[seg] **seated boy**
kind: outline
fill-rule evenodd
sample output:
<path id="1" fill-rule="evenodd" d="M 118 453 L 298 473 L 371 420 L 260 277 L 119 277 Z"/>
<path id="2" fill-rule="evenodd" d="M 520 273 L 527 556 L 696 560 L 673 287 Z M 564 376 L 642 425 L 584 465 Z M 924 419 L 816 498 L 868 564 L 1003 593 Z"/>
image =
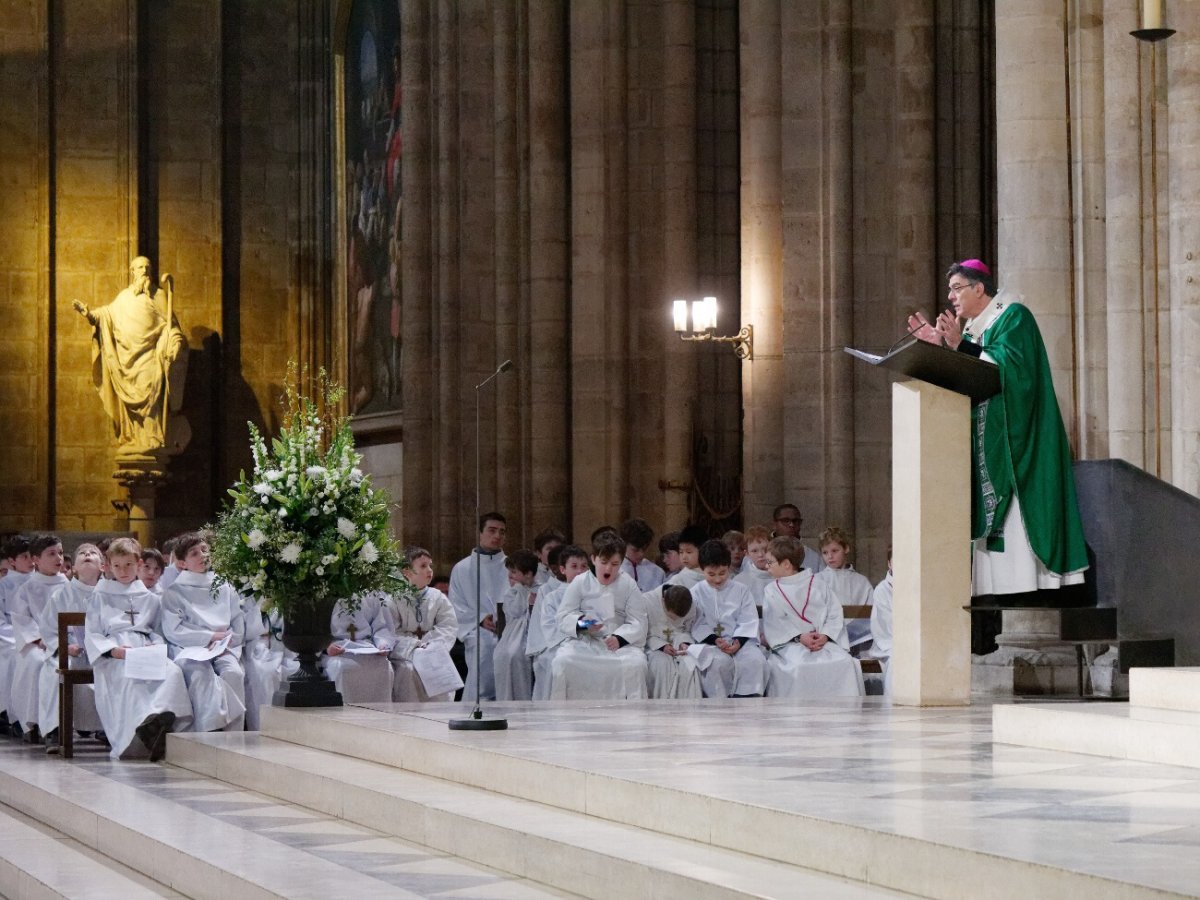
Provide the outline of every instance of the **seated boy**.
<path id="1" fill-rule="evenodd" d="M 632 578 L 640 591 L 644 592 L 652 590 L 662 584 L 666 577 L 663 570 L 646 558 L 645 553 L 654 538 L 654 531 L 645 520 L 636 517 L 627 520 L 620 526 L 619 535 L 626 543 L 625 558 L 622 563 L 622 572 Z"/>
<path id="2" fill-rule="evenodd" d="M 141 547 L 131 537 L 112 540 L 107 549 L 107 562 L 111 578 L 98 581 L 86 614 L 85 642 L 88 658 L 94 670 L 96 707 L 114 759 L 135 756 L 147 751 L 152 761 L 160 759 L 165 751 L 166 734 L 173 730 L 184 730 L 191 724 L 192 710 L 182 669 L 170 659 L 166 660 L 163 680 L 136 680 L 125 677 L 125 650 L 166 643 L 159 630 L 160 602 L 136 577 Z"/>
<path id="3" fill-rule="evenodd" d="M 681 568 L 665 580 L 667 584 L 678 584 L 689 588 L 704 581 L 705 576 L 701 568 L 698 549 L 706 542 L 706 534 L 701 527 L 692 525 L 685 528 L 679 533 L 678 544 L 678 554 Z"/>
<path id="4" fill-rule="evenodd" d="M 558 550 L 552 560 L 562 580 L 551 580 L 539 590 L 532 610 L 526 645 L 526 654 L 532 659 L 534 675 L 532 700 L 549 700 L 551 695 L 553 676 L 552 666 L 554 657 L 567 637 L 558 627 L 557 613 L 567 586 L 579 576 L 589 572 L 587 551 L 576 545 L 569 545 Z"/>
<path id="5" fill-rule="evenodd" d="M 734 576 L 734 580 L 749 587 L 761 617 L 764 591 L 773 579 L 767 570 L 767 551 L 771 538 L 769 529 L 762 526 L 752 526 L 746 533 L 746 560 L 750 565 Z"/>
<path id="6" fill-rule="evenodd" d="M 772 540 L 768 553 L 768 567 L 775 580 L 764 594 L 763 633 L 770 646 L 770 696 L 810 698 L 857 697 L 863 694 L 862 676 L 857 662 L 849 655 L 841 606 L 833 596 L 821 574 L 803 568 L 804 548 L 795 538 L 783 537 Z"/>
<path id="7" fill-rule="evenodd" d="M 697 611 L 697 620 L 692 629 L 693 640 L 704 645 L 697 657 L 705 697 L 741 697 L 762 696 L 765 690 L 767 673 L 766 661 L 758 641 L 760 622 L 749 588 L 730 579 L 730 552 L 720 540 L 709 540 L 701 545 L 698 554 L 703 580 L 690 588 Z M 685 542 L 681 538 L 681 554 Z"/>
<path id="8" fill-rule="evenodd" d="M 540 588 L 545 583 L 554 579 L 552 568 L 550 564 L 550 555 L 565 544 L 565 537 L 561 531 L 556 528 L 547 528 L 537 534 L 534 539 L 533 546 L 539 562 L 538 569 L 533 582 L 534 589 Z"/>
<path id="9" fill-rule="evenodd" d="M 493 653 L 493 667 L 497 700 L 532 700 L 533 669 L 531 661 L 525 651 L 530 622 L 530 610 L 536 599 L 533 583 L 539 568 L 539 557 L 530 550 L 518 550 L 504 560 L 510 583 L 501 600 L 504 616 L 504 628 Z"/>
<path id="10" fill-rule="evenodd" d="M 277 610 L 268 615 L 263 613 L 261 601 L 256 598 L 245 598 L 243 602 L 243 628 L 244 640 L 242 662 L 245 673 L 246 730 L 256 731 L 260 729 L 262 705 L 271 705 L 275 693 L 286 679 L 300 669 L 297 655 L 282 644 L 282 617 Z"/>
<path id="11" fill-rule="evenodd" d="M 35 568 L 11 600 L 9 609 L 14 635 L 14 651 L 10 699 L 10 717 L 24 727 L 26 741 L 40 744 L 39 717 L 39 692 L 41 671 L 48 656 L 42 637 L 39 621 L 52 593 L 68 582 L 61 572 L 63 564 L 63 547 L 57 535 L 39 534 L 30 541 L 29 552 Z"/>
<path id="12" fill-rule="evenodd" d="M 363 595 L 357 610 L 352 614 L 340 600 L 331 615 L 331 633 L 334 639 L 326 651 L 324 666 L 327 675 L 333 680 L 345 703 L 391 702 L 393 686 L 393 671 L 389 658 L 396 639 L 384 610 L 389 600 L 380 591 Z"/>
<path id="13" fill-rule="evenodd" d="M 747 557 L 747 536 L 740 531 L 736 530 L 729 530 L 723 534 L 721 539 L 730 551 L 731 555 L 730 574 L 735 577 L 749 568 L 750 563 Z"/>
<path id="14" fill-rule="evenodd" d="M 656 699 L 697 699 L 703 696 L 696 659 L 686 651 L 692 639 L 691 632 L 698 616 L 690 590 L 679 585 L 663 585 L 643 595 L 647 616 L 647 636 L 646 647 L 649 697 Z"/>
<path id="15" fill-rule="evenodd" d="M 665 533 L 658 541 L 659 555 L 659 566 L 668 578 L 676 573 L 683 567 L 679 557 L 679 531 Z"/>
<path id="16" fill-rule="evenodd" d="M 11 622 L 11 608 L 17 592 L 33 572 L 33 560 L 29 553 L 29 539 L 22 535 L 15 535 L 6 541 L 3 552 L 4 558 L 8 565 L 8 572 L 0 581 L 0 720 L 13 736 L 20 737 L 23 730 L 17 717 L 10 714 L 12 677 L 16 654 L 15 637 Z"/>
<path id="17" fill-rule="evenodd" d="M 620 570 L 626 544 L 617 534 L 601 533 L 593 544 L 592 562 L 596 571 L 576 577 L 566 589 L 557 614 L 559 628 L 566 638 L 553 661 L 551 699 L 643 699 L 647 697 L 647 666 L 644 650 L 646 635 L 645 611 L 641 595 L 630 578 L 622 577 Z"/>
<path id="18" fill-rule="evenodd" d="M 47 745 L 47 753 L 56 754 L 60 749 L 59 720 L 58 615 L 66 612 L 85 613 L 100 577 L 101 553 L 94 543 L 82 543 L 76 549 L 73 562 L 74 577 L 52 593 L 39 618 L 39 627 L 47 655 L 39 676 L 39 694 L 38 723 Z M 98 731 L 101 726 L 95 703 L 94 685 L 73 686 L 73 721 L 75 729 L 81 732 Z M 88 668 L 84 647 L 84 626 L 71 626 L 68 631 L 68 655 L 70 669 Z"/>
<path id="19" fill-rule="evenodd" d="M 445 593 L 431 586 L 434 575 L 431 552 L 422 548 L 411 547 L 406 550 L 408 565 L 402 573 L 418 592 L 413 597 L 392 597 L 384 607 L 384 616 L 395 641 L 390 656 L 394 672 L 392 698 L 396 702 L 453 701 L 454 691 L 429 697 L 413 664 L 414 653 L 421 648 L 439 647 L 448 657 L 457 633 L 457 618 Z"/>
<path id="20" fill-rule="evenodd" d="M 184 563 L 183 570 L 164 593 L 162 603 L 162 631 L 171 649 L 171 655 L 184 673 L 193 709 L 193 729 L 198 732 L 243 730 L 245 713 L 245 673 L 241 661 L 245 622 L 241 599 L 230 585 L 223 583 L 214 596 L 209 547 L 202 533 L 195 532 L 179 537 L 175 553 Z M 205 659 L 181 659 L 180 652 L 188 648 L 209 650 L 222 649 L 218 655 Z"/>
<path id="21" fill-rule="evenodd" d="M 164 559 L 162 553 L 154 548 L 144 548 L 142 552 L 138 572 L 138 577 L 151 592 L 161 596 L 165 589 L 161 582 L 164 571 Z"/>
<path id="22" fill-rule="evenodd" d="M 867 577 L 857 572 L 849 562 L 849 556 L 852 548 L 851 539 L 845 531 L 836 526 L 827 528 L 820 534 L 820 548 L 825 567 L 817 573 L 829 589 L 834 602 L 843 605 L 871 605 L 873 588 Z M 870 622 L 866 619 L 853 619 L 846 623 L 850 652 L 857 656 L 870 647 L 871 637 Z"/>
<path id="23" fill-rule="evenodd" d="M 870 624 L 873 641 L 871 656 L 883 660 L 883 690 L 885 695 L 891 695 L 891 673 L 890 660 L 893 644 L 893 584 L 892 549 L 889 545 L 887 558 L 888 568 L 885 577 L 874 589 Z"/>

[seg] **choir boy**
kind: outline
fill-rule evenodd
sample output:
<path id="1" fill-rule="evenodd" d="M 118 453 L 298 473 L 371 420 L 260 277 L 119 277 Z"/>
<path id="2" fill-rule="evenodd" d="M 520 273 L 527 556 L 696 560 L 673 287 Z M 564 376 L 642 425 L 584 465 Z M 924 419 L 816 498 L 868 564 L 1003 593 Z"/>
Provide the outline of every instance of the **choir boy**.
<path id="1" fill-rule="evenodd" d="M 643 699 L 647 697 L 647 665 L 644 650 L 646 635 L 645 610 L 641 595 L 631 579 L 620 572 L 626 543 L 617 534 L 601 533 L 594 542 L 592 560 L 595 571 L 575 578 L 565 590 L 558 612 L 558 625 L 566 639 L 552 662 L 551 699 Z"/>
<path id="2" fill-rule="evenodd" d="M 731 552 L 731 563 L 730 567 L 731 575 L 735 576 L 747 570 L 751 565 L 747 555 L 747 539 L 745 534 L 736 530 L 730 530 L 725 533 L 721 539 Z"/>
<path id="3" fill-rule="evenodd" d="M 654 531 L 645 520 L 637 517 L 625 521 L 620 527 L 619 534 L 626 543 L 625 557 L 622 563 L 622 572 L 632 578 L 640 591 L 644 592 L 653 590 L 662 584 L 666 577 L 664 571 L 644 556 L 653 539 Z"/>
<path id="4" fill-rule="evenodd" d="M 448 655 L 455 641 L 457 620 L 452 606 L 443 592 L 431 586 L 434 573 L 430 551 L 417 547 L 409 547 L 405 553 L 408 563 L 402 573 L 417 591 L 414 595 L 402 597 L 393 596 L 385 606 L 385 614 L 395 641 L 390 656 L 394 670 L 392 696 L 394 702 L 452 701 L 454 692 L 432 696 L 428 696 L 412 662 L 414 653 L 419 649 L 438 646 Z"/>
<path id="5" fill-rule="evenodd" d="M 828 587 L 834 601 L 842 605 L 871 605 L 873 588 L 868 578 L 857 572 L 849 562 L 849 556 L 852 548 L 851 539 L 845 531 L 837 527 L 828 527 L 820 534 L 820 548 L 825 567 L 817 573 Z M 871 640 L 870 621 L 863 619 L 855 619 L 846 623 L 850 652 L 855 655 L 869 648 Z"/>
<path id="6" fill-rule="evenodd" d="M 496 617 L 497 605 L 507 588 L 508 581 L 503 548 L 506 535 L 506 519 L 499 512 L 489 512 L 480 516 L 477 546 L 468 556 L 456 563 L 451 572 L 449 594 L 458 622 L 458 638 L 463 644 L 468 670 L 462 701 L 472 703 L 476 701 L 476 680 L 483 699 L 495 699 L 493 660 L 496 642 Z M 477 657 L 479 661 L 479 673 L 475 671 Z"/>
<path id="7" fill-rule="evenodd" d="M 796 539 L 785 537 L 772 540 L 768 553 L 768 567 L 774 580 L 764 593 L 763 634 L 771 646 L 769 695 L 810 699 L 861 696 L 863 692 L 862 676 L 857 662 L 849 655 L 841 606 L 820 574 L 804 568 L 804 548 Z"/>
<path id="8" fill-rule="evenodd" d="M 175 553 L 179 537 L 168 538 L 162 545 L 163 565 L 164 570 L 159 582 L 159 586 L 163 592 L 168 588 L 183 570 L 183 560 Z"/>
<path id="9" fill-rule="evenodd" d="M 535 536 L 533 543 L 534 549 L 539 561 L 538 569 L 533 583 L 534 589 L 539 588 L 547 582 L 553 579 L 553 573 L 550 564 L 550 556 L 557 548 L 561 548 L 565 543 L 565 537 L 561 531 L 556 528 L 547 528 Z"/>
<path id="10" fill-rule="evenodd" d="M 750 566 L 734 576 L 736 581 L 746 585 L 753 595 L 755 604 L 761 616 L 763 603 L 763 592 L 772 579 L 767 569 L 767 551 L 771 538 L 769 529 L 762 526 L 753 526 L 746 533 L 746 560 Z"/>
<path id="11" fill-rule="evenodd" d="M 72 566 L 74 577 L 53 592 L 39 619 L 39 626 L 47 656 L 39 675 L 39 696 L 38 723 L 46 741 L 47 753 L 58 754 L 60 747 L 59 721 L 58 618 L 60 613 L 86 613 L 101 572 L 101 553 L 95 544 L 83 543 L 76 548 Z M 75 729 L 81 732 L 97 731 L 102 727 L 96 711 L 94 685 L 74 685 L 73 690 L 73 721 Z M 69 668 L 86 668 L 84 626 L 71 626 L 67 631 Z"/>
<path id="12" fill-rule="evenodd" d="M 873 594 L 871 620 L 871 632 L 873 640 L 871 656 L 883 660 L 884 678 L 884 695 L 891 695 L 891 673 L 890 660 L 893 644 L 893 586 L 892 547 L 888 546 L 888 568 L 885 577 L 875 588 Z"/>
<path id="13" fill-rule="evenodd" d="M 559 649 L 568 636 L 558 627 L 558 610 L 568 585 L 580 576 L 590 571 L 588 554 L 583 548 L 576 545 L 570 545 L 560 549 L 557 555 L 557 568 L 561 575 L 561 580 L 552 581 L 539 590 L 531 615 L 526 652 L 533 660 L 534 680 L 532 700 L 547 700 L 551 698 L 553 677 L 553 661 Z"/>
<path id="14" fill-rule="evenodd" d="M 335 606 L 331 619 L 331 633 L 334 639 L 326 651 L 324 668 L 346 703 L 375 702 L 388 702 L 392 699 L 393 671 L 389 658 L 395 644 L 395 637 L 386 610 L 390 598 L 379 592 L 372 592 L 362 596 L 357 612 L 351 613 L 341 601 Z"/>
<path id="15" fill-rule="evenodd" d="M 165 589 L 161 583 L 165 566 L 162 553 L 155 548 L 145 548 L 142 552 L 138 572 L 138 577 L 151 592 L 161 596 Z"/>
<path id="16" fill-rule="evenodd" d="M 164 644 L 160 623 L 160 601 L 136 577 L 141 547 L 132 538 L 118 538 L 110 542 L 106 555 L 109 578 L 99 580 L 92 594 L 85 621 L 85 648 L 94 671 L 96 707 L 114 759 L 149 753 L 151 761 L 160 759 L 164 752 L 167 732 L 185 729 L 191 724 L 192 710 L 182 669 L 170 659 L 166 660 L 162 680 L 138 680 L 125 677 L 125 649 Z"/>
<path id="17" fill-rule="evenodd" d="M 678 572 L 682 567 L 679 555 L 679 540 L 680 532 L 675 531 L 664 534 L 658 541 L 659 555 L 659 564 L 668 578 Z"/>
<path id="18" fill-rule="evenodd" d="M 699 549 L 706 542 L 706 534 L 700 526 L 687 526 L 680 532 L 678 540 L 678 552 L 681 568 L 666 580 L 666 584 L 677 584 L 690 588 L 703 581 L 705 577 L 701 567 Z"/>
<path id="19" fill-rule="evenodd" d="M 10 716 L 11 689 L 16 651 L 10 609 L 16 594 L 33 571 L 33 561 L 29 551 L 29 539 L 21 534 L 8 539 L 4 546 L 3 554 L 8 567 L 7 573 L 0 581 L 0 722 L 11 731 L 12 736 L 21 736 L 22 730 L 15 716 Z"/>
<path id="20" fill-rule="evenodd" d="M 690 590 L 679 585 L 663 585 L 643 595 L 647 613 L 647 638 L 646 647 L 649 697 L 656 699 L 697 699 L 703 696 L 696 658 L 687 652 L 692 639 L 691 631 L 697 621 L 697 611 Z"/>
<path id="21" fill-rule="evenodd" d="M 193 729 L 200 732 L 221 730 L 240 731 L 244 729 L 245 710 L 245 672 L 241 662 L 245 631 L 245 619 L 240 596 L 226 583 L 214 592 L 209 547 L 202 533 L 195 532 L 179 537 L 175 554 L 184 562 L 184 568 L 162 596 L 162 631 L 172 650 L 172 656 L 184 673 L 193 709 Z M 219 654 L 209 659 L 179 659 L 179 652 L 186 648 L 222 649 Z"/>
<path id="22" fill-rule="evenodd" d="M 505 616 L 504 630 L 497 643 L 494 655 L 494 675 L 497 700 L 532 700 L 533 663 L 526 654 L 526 643 L 530 625 L 531 609 L 536 599 L 536 591 L 533 586 L 539 567 L 539 557 L 529 550 L 519 550 L 505 560 L 509 586 L 502 599 Z"/>
<path id="23" fill-rule="evenodd" d="M 29 543 L 29 553 L 34 562 L 34 569 L 18 590 L 10 603 L 10 613 L 14 636 L 14 650 L 10 702 L 10 718 L 25 727 L 25 739 L 32 743 L 40 743 L 39 717 L 39 692 L 41 671 L 48 657 L 39 622 L 52 593 L 68 582 L 61 572 L 64 557 L 62 544 L 57 536 L 39 533 Z"/>
<path id="24" fill-rule="evenodd" d="M 758 642 L 760 622 L 749 588 L 730 579 L 730 552 L 720 540 L 710 540 L 701 545 L 698 557 L 704 579 L 690 589 L 697 609 L 697 620 L 692 630 L 694 640 L 705 645 L 697 657 L 705 697 L 741 697 L 762 696 L 766 688 L 767 666 L 762 649 Z"/>
<path id="25" fill-rule="evenodd" d="M 245 673 L 245 724 L 247 730 L 256 731 L 260 729 L 262 705 L 271 705 L 274 694 L 284 681 L 299 669 L 298 656 L 282 644 L 282 617 L 277 610 L 268 615 L 263 612 L 261 601 L 256 598 L 247 598 L 243 600 L 244 642 L 242 662 Z"/>

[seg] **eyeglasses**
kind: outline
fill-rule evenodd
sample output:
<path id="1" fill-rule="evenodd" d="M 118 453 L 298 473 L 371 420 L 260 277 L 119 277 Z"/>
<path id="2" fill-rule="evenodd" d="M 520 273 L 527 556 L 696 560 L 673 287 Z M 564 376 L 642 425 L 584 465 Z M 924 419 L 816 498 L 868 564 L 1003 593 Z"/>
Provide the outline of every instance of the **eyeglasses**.
<path id="1" fill-rule="evenodd" d="M 979 282 L 968 282 L 968 283 L 957 285 L 950 285 L 949 290 L 956 296 L 960 294 L 965 289 Z"/>
<path id="2" fill-rule="evenodd" d="M 778 517 L 775 521 L 786 524 L 798 525 L 802 523 L 802 519 L 797 517 Z"/>

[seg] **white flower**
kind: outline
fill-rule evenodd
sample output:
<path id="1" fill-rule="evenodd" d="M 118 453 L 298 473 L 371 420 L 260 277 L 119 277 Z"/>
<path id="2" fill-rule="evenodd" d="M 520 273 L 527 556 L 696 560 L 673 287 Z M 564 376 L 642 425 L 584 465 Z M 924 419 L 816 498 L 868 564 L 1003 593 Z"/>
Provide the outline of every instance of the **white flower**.
<path id="1" fill-rule="evenodd" d="M 294 541 L 288 544 L 280 551 L 279 556 L 280 560 L 287 563 L 297 563 L 301 553 L 301 548 L 299 544 Z"/>
<path id="2" fill-rule="evenodd" d="M 323 566 L 319 566 L 315 568 L 315 573 L 319 576 L 324 576 L 325 571 Z"/>
<path id="3" fill-rule="evenodd" d="M 267 538 L 266 534 L 259 529 L 256 528 L 251 531 L 247 537 L 247 543 L 249 548 L 256 551 L 265 542 Z"/>
<path id="4" fill-rule="evenodd" d="M 262 496 L 265 502 L 267 496 L 269 496 L 272 492 L 272 486 L 265 482 L 259 482 L 253 486 L 253 491 Z"/>
<path id="5" fill-rule="evenodd" d="M 311 507 L 308 512 L 310 516 L 318 516 L 319 512 L 318 508 L 314 507 Z"/>
<path id="6" fill-rule="evenodd" d="M 362 560 L 368 564 L 376 562 L 379 557 L 378 551 L 372 541 L 366 540 L 359 551 L 359 555 Z"/>
<path id="7" fill-rule="evenodd" d="M 281 519 L 286 518 L 287 514 L 287 510 L 284 508 L 280 508 L 278 511 L 278 517 Z"/>
<path id="8" fill-rule="evenodd" d="M 337 529 L 340 535 L 348 539 L 354 538 L 357 535 L 358 529 L 355 523 L 343 517 L 337 518 Z"/>
<path id="9" fill-rule="evenodd" d="M 264 474 L 264 478 L 269 482 L 275 481 L 282 477 L 282 472 L 277 469 L 271 469 Z"/>
<path id="10" fill-rule="evenodd" d="M 350 474 L 350 479 L 354 484 L 358 484 L 363 479 L 363 472 L 358 468 L 356 467 L 351 469 Z"/>
<path id="11" fill-rule="evenodd" d="M 328 554 L 323 556 L 321 561 L 322 565 L 329 565 L 337 561 L 338 558 L 336 554 Z"/>
<path id="12" fill-rule="evenodd" d="M 306 474 L 310 477 L 315 477 L 326 472 L 324 467 L 316 465 L 306 467 Z"/>

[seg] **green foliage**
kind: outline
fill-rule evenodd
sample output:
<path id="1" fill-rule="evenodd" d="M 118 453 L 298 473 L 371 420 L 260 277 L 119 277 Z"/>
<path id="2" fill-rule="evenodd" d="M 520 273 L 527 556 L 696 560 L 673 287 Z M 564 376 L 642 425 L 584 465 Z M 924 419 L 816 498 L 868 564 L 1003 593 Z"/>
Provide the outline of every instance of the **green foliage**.
<path id="1" fill-rule="evenodd" d="M 412 593 L 412 587 L 399 573 L 406 562 L 389 529 L 389 498 L 384 491 L 371 488 L 369 477 L 360 470 L 348 417 L 335 414 L 344 391 L 329 380 L 323 368 L 316 379 L 320 403 L 302 393 L 299 384 L 307 373 L 290 363 L 280 433 L 268 444 L 256 427 L 249 423 L 254 469 L 249 479 L 242 472 L 213 531 L 212 556 L 215 584 L 228 583 L 242 594 L 260 597 L 264 610 L 283 613 L 314 607 L 325 600 L 340 600 L 353 612 L 364 595 L 375 590 L 402 596 Z"/>

